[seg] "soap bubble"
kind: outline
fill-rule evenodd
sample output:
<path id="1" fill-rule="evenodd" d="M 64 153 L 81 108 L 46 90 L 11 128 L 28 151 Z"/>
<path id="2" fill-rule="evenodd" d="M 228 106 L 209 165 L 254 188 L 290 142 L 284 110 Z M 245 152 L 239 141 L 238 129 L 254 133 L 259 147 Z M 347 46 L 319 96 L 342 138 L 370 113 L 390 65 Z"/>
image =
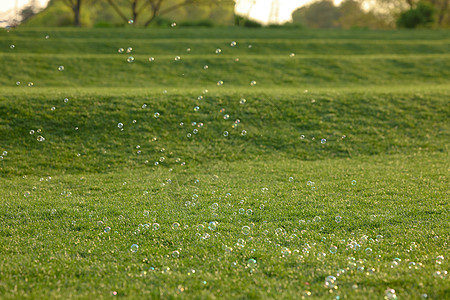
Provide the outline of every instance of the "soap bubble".
<path id="1" fill-rule="evenodd" d="M 129 19 L 128 22 L 128 24 L 132 25 L 133 23 L 134 25 L 134 20 L 133 19 Z"/>
<path id="2" fill-rule="evenodd" d="M 10 49 L 14 49 L 15 47 L 15 45 L 13 43 L 11 46 L 10 44 Z"/>
<path id="3" fill-rule="evenodd" d="M 251 230 L 249 226 L 243 226 L 242 229 L 242 233 L 245 235 L 249 235 Z"/>
<path id="4" fill-rule="evenodd" d="M 246 130 L 242 130 L 241 135 L 244 136 L 248 133 L 247 132 Z"/>
<path id="5" fill-rule="evenodd" d="M 290 53 L 290 55 L 289 55 L 291 58 L 295 56 L 295 53 Z"/>
<path id="6" fill-rule="evenodd" d="M 29 87 L 33 87 L 34 85 L 34 83 L 32 82 L 28 82 L 27 86 Z"/>
<path id="7" fill-rule="evenodd" d="M 229 134 L 228 131 L 224 131 L 223 134 L 223 136 L 228 137 Z"/>
<path id="8" fill-rule="evenodd" d="M 179 258 L 180 254 L 179 251 L 176 250 L 172 252 L 171 255 L 173 258 Z"/>
<path id="9" fill-rule="evenodd" d="M 195 106 L 194 109 L 195 112 L 198 112 L 200 108 L 199 106 Z"/>
<path id="10" fill-rule="evenodd" d="M 153 57 L 149 57 L 148 61 L 149 59 L 149 62 L 152 62 L 156 59 Z"/>
<path id="11" fill-rule="evenodd" d="M 328 141 L 324 138 L 322 139 L 321 140 L 321 144 L 324 144 Z"/>
<path id="12" fill-rule="evenodd" d="M 206 70 L 210 67 L 208 65 L 204 65 L 203 68 L 205 70 Z"/>
<path id="13" fill-rule="evenodd" d="M 223 51 L 219 48 L 218 49 L 217 48 L 215 52 L 217 53 L 215 54 L 219 54 Z"/>
<path id="14" fill-rule="evenodd" d="M 120 54 L 124 52 L 124 48 L 119 48 L 118 50 L 118 54 L 119 52 Z"/>
<path id="15" fill-rule="evenodd" d="M 16 84 L 18 87 L 20 85 L 20 81 L 17 81 Z"/>
<path id="16" fill-rule="evenodd" d="M 137 244 L 133 244 L 132 246 L 131 244 L 130 250 L 131 252 L 136 253 L 138 250 L 139 246 Z"/>
<path id="17" fill-rule="evenodd" d="M 40 135 L 37 137 L 37 141 L 42 142 L 46 141 L 44 140 L 46 139 L 42 136 Z"/>
<path id="18" fill-rule="evenodd" d="M 180 61 L 181 59 L 181 57 L 179 56 L 177 56 L 173 59 L 176 61 Z"/>
<path id="19" fill-rule="evenodd" d="M 172 28 L 177 26 L 178 25 L 174 22 L 170 24 L 172 25 L 171 26 Z"/>
<path id="20" fill-rule="evenodd" d="M 122 124 L 124 123 L 118 123 L 117 127 L 121 129 L 122 129 L 124 125 Z"/>
<path id="21" fill-rule="evenodd" d="M 130 56 L 127 58 L 127 62 L 130 63 L 134 62 L 134 60 L 135 60 L 133 56 Z"/>
<path id="22" fill-rule="evenodd" d="M 67 99 L 66 97 L 64 100 L 64 103 L 68 103 L 69 101 L 68 97 Z"/>
<path id="23" fill-rule="evenodd" d="M 336 215 L 335 220 L 336 223 L 340 223 L 342 221 L 342 217 L 341 216 L 337 216 Z"/>
<path id="24" fill-rule="evenodd" d="M 397 299 L 396 291 L 394 289 L 388 288 L 385 292 L 385 294 L 384 299 L 388 300 L 393 299 Z"/>
<path id="25" fill-rule="evenodd" d="M 218 86 L 222 86 L 224 82 L 221 80 L 220 79 L 217 83 Z"/>
<path id="26" fill-rule="evenodd" d="M 436 259 L 436 264 L 437 264 L 441 265 L 444 261 L 444 256 L 440 255 L 441 256 L 437 256 Z"/>
<path id="27" fill-rule="evenodd" d="M 289 177 L 288 181 L 289 179 L 289 182 L 293 182 L 294 180 L 294 178 L 293 177 Z"/>
<path id="28" fill-rule="evenodd" d="M 109 233 L 111 229 L 110 227 L 105 227 L 104 231 L 105 233 Z"/>
<path id="29" fill-rule="evenodd" d="M 210 223 L 209 221 L 208 228 L 209 229 L 213 231 L 215 231 L 217 228 L 217 224 L 218 226 L 217 222 L 213 221 L 211 221 Z"/>
<path id="30" fill-rule="evenodd" d="M 238 44 L 234 41 L 233 40 L 230 44 L 231 47 L 233 47 L 237 45 Z"/>
<path id="31" fill-rule="evenodd" d="M 337 280 L 335 276 L 329 275 L 331 276 L 327 276 L 325 280 L 325 287 L 329 289 L 333 289 L 335 288 L 337 284 Z"/>
<path id="32" fill-rule="evenodd" d="M 64 65 L 63 67 L 62 65 L 58 67 L 59 72 L 60 71 L 64 71 L 65 67 L 64 69 Z"/>
<path id="33" fill-rule="evenodd" d="M 337 251 L 337 246 L 332 246 L 334 245 L 330 246 L 330 250 L 329 248 L 330 253 L 335 254 Z"/>
<path id="34" fill-rule="evenodd" d="M 240 104 L 245 104 L 246 103 L 246 99 L 242 98 L 240 100 Z"/>
<path id="35" fill-rule="evenodd" d="M 255 259 L 252 258 L 248 260 L 247 263 L 247 267 L 251 269 L 257 268 L 256 267 L 257 263 Z"/>
<path id="36" fill-rule="evenodd" d="M 250 85 L 253 86 L 257 85 L 256 84 L 256 81 L 251 81 Z"/>
<path id="37" fill-rule="evenodd" d="M 158 223 L 153 223 L 152 225 L 152 229 L 155 230 L 159 230 L 160 226 Z"/>
<path id="38" fill-rule="evenodd" d="M 356 180 L 352 180 L 352 185 L 356 185 Z"/>
<path id="39" fill-rule="evenodd" d="M 160 113 L 159 112 L 155 112 L 154 114 L 154 118 L 159 118 L 160 117 Z"/>

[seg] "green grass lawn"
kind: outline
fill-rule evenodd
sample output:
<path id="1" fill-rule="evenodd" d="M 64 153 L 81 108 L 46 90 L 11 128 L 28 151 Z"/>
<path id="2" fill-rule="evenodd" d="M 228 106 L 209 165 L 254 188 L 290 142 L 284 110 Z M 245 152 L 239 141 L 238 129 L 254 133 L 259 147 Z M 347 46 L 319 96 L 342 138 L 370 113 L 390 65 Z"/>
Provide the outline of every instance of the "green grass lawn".
<path id="1" fill-rule="evenodd" d="M 107 29 L 19 29 L 0 33 L 0 152 L 0 174 L 0 298 L 74 298 L 303 299 L 450 299 L 449 266 L 450 211 L 449 190 L 450 42 L 448 31 L 314 31 L 294 29 Z M 132 53 L 118 53 L 118 48 L 133 47 Z"/>

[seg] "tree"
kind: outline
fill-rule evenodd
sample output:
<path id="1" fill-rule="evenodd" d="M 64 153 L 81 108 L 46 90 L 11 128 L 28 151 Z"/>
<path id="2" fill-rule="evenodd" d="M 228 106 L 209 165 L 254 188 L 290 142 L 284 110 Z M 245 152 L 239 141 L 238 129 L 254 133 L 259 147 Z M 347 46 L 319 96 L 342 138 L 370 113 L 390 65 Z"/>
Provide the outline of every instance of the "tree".
<path id="1" fill-rule="evenodd" d="M 334 5 L 332 0 L 324 0 L 315 2 L 307 6 L 302 7 L 294 12 L 292 16 L 294 21 L 295 22 L 302 23 L 308 27 L 315 28 L 330 28 L 337 27 L 337 22 L 339 18 L 339 9 Z"/>
<path id="2" fill-rule="evenodd" d="M 130 6 L 133 23 L 136 24 L 137 19 L 142 13 L 146 12 L 150 12 L 150 17 L 144 23 L 145 27 L 149 26 L 155 19 L 159 17 L 170 13 L 183 7 L 188 6 L 217 5 L 233 3 L 235 2 L 231 0 L 128 0 L 127 3 Z M 126 23 L 129 20 L 121 10 L 118 4 L 118 0 L 106 0 L 113 8 L 116 12 Z"/>
<path id="3" fill-rule="evenodd" d="M 428 27 L 435 22 L 435 15 L 436 11 L 434 6 L 428 2 L 420 1 L 415 7 L 408 10 L 401 14 L 397 22 L 398 27 L 410 28 L 423 27 Z"/>
<path id="4" fill-rule="evenodd" d="M 74 18 L 74 26 L 80 27 L 81 25 L 80 18 L 81 6 L 84 1 L 82 0 L 63 0 L 66 5 L 72 10 Z"/>

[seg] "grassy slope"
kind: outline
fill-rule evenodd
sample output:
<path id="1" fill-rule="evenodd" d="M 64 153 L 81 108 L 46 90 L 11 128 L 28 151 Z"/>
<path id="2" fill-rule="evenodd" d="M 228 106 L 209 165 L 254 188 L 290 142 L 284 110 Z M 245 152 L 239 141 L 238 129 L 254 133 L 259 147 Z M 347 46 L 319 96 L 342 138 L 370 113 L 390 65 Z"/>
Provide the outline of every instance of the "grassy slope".
<path id="1" fill-rule="evenodd" d="M 271 29 L 255 30 L 215 29 L 178 29 L 172 30 L 113 30 L 29 29 L 0 33 L 0 150 L 9 152 L 0 163 L 3 186 L 0 193 L 1 254 L 9 258 L 0 263 L 0 294 L 6 297 L 109 297 L 113 290 L 126 297 L 195 297 L 298 298 L 308 289 L 313 296 L 328 299 L 332 297 L 323 286 L 324 278 L 342 267 L 348 271 L 339 278 L 338 296 L 350 298 L 382 298 L 387 287 L 395 288 L 401 298 L 418 298 L 424 293 L 437 300 L 448 297 L 447 280 L 432 275 L 438 270 L 448 270 L 448 169 L 450 40 L 446 31 L 306 31 Z M 200 240 L 196 225 L 219 221 L 218 233 L 206 230 L 212 237 Z M 117 48 L 133 46 L 134 64 L 125 63 L 126 54 L 117 54 Z M 361 245 L 361 251 L 345 250 L 347 241 L 352 239 Z M 198 134 L 188 138 L 193 122 L 204 123 Z M 241 227 L 253 223 L 252 240 L 241 233 Z M 259 264 L 251 273 L 245 262 L 254 256 Z M 159 231 L 146 230 L 140 224 L 159 222 Z M 46 142 L 36 142 L 37 133 L 30 135 L 28 131 L 41 129 Z M 139 253 L 131 254 L 128 247 L 135 242 L 140 245 Z M 241 250 L 235 245 L 239 238 L 245 238 L 248 244 Z M 391 269 L 391 262 L 396 256 L 403 260 L 399 267 Z M 442 266 L 433 263 L 438 254 L 447 257 Z M 171 229 L 173 221 L 189 227 L 178 231 Z M 239 215 L 238 208 L 252 209 L 252 215 Z M 422 264 L 417 271 L 407 267 L 411 261 Z M 223 244 L 233 247 L 232 255 L 224 253 Z M 285 228 L 287 235 L 275 235 L 276 228 Z M 328 251 L 330 245 L 339 246 L 336 255 Z M 175 260 L 170 254 L 179 248 L 181 256 Z M 294 252 L 282 258 L 283 246 Z M 322 252 L 328 253 L 324 262 L 315 257 Z M 310 180 L 315 181 L 315 191 L 305 184 Z M 214 202 L 220 203 L 216 213 L 210 208 Z M 333 222 L 336 215 L 344 217 L 342 223 Z M 107 225 L 113 229 L 108 235 L 102 231 Z M 228 45 L 234 39 L 239 43 L 234 49 Z M 231 128 L 237 118 L 241 121 L 237 129 Z M 26 88 L 26 82 L 35 82 L 34 88 Z M 118 122 L 124 123 L 124 132 L 117 128 Z M 58 65 L 65 65 L 65 71 L 57 72 Z M 224 86 L 216 87 L 217 80 L 224 80 Z M 373 248 L 373 255 L 366 254 L 365 248 Z M 323 219 L 319 223 L 312 221 L 316 215 Z M 187 275 L 190 268 L 196 269 L 195 275 Z M 222 48 L 222 55 L 214 54 L 216 48 Z M 157 59 L 152 64 L 147 60 L 150 55 Z M 257 80 L 257 86 L 248 86 L 251 80 Z M 172 61 L 179 54 L 182 61 Z M 186 207 L 187 201 L 197 203 Z M 153 163 L 165 158 L 158 166 Z"/>

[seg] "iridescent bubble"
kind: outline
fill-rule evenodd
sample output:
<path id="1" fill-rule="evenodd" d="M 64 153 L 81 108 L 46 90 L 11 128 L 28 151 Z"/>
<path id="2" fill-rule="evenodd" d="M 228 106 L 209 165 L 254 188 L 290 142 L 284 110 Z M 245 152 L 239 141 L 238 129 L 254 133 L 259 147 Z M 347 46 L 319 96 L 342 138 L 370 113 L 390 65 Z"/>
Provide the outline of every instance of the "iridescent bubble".
<path id="1" fill-rule="evenodd" d="M 208 228 L 209 229 L 213 231 L 215 231 L 217 228 L 218 223 L 214 221 L 211 221 L 210 223 L 209 221 Z"/>
<path id="2" fill-rule="evenodd" d="M 194 129 L 193 132 L 195 134 L 197 134 L 198 133 L 198 129 Z"/>
<path id="3" fill-rule="evenodd" d="M 20 85 L 20 81 L 17 81 L 16 84 L 18 87 Z"/>
<path id="4" fill-rule="evenodd" d="M 239 214 L 243 214 L 241 215 L 245 214 L 245 209 L 244 208 L 240 208 L 239 210 Z"/>
<path id="5" fill-rule="evenodd" d="M 218 203 L 214 203 L 211 205 L 211 209 L 213 210 L 217 210 L 219 206 Z"/>
<path id="6" fill-rule="evenodd" d="M 338 247 L 333 245 L 329 247 L 331 248 L 329 249 L 330 253 L 335 254 L 336 253 L 338 248 L 336 248 Z"/>
<path id="7" fill-rule="evenodd" d="M 197 231 L 203 231 L 205 227 L 203 224 L 199 224 L 198 226 L 197 224 Z"/>
<path id="8" fill-rule="evenodd" d="M 46 139 L 42 136 L 40 135 L 37 137 L 37 141 L 42 142 L 46 141 L 44 140 Z"/>
<path id="9" fill-rule="evenodd" d="M 393 299 L 397 299 L 396 291 L 394 289 L 388 288 L 385 292 L 385 294 L 384 299 L 388 300 Z"/>
<path id="10" fill-rule="evenodd" d="M 255 259 L 252 258 L 248 260 L 247 263 L 247 267 L 251 269 L 257 268 L 256 267 L 257 263 Z"/>
<path id="11" fill-rule="evenodd" d="M 251 81 L 250 85 L 253 86 L 257 85 L 256 84 L 256 81 Z"/>
<path id="12" fill-rule="evenodd" d="M 242 105 L 246 103 L 246 99 L 242 98 L 240 100 L 240 104 L 242 104 Z"/>
<path id="13" fill-rule="evenodd" d="M 326 253 L 320 252 L 322 253 L 318 253 L 317 255 L 317 259 L 320 261 L 321 261 L 325 260 L 326 256 Z"/>
<path id="14" fill-rule="evenodd" d="M 218 49 L 217 48 L 215 52 L 217 53 L 215 54 L 219 54 L 223 51 L 219 48 Z"/>
<path id="15" fill-rule="evenodd" d="M 290 55 L 289 55 L 291 58 L 295 56 L 295 53 L 290 53 Z"/>
<path id="16" fill-rule="evenodd" d="M 247 131 L 246 130 L 242 130 L 241 132 L 241 136 L 245 136 L 247 133 Z"/>
<path id="17" fill-rule="evenodd" d="M 253 213 L 254 212 L 250 209 L 246 209 L 248 210 L 246 211 L 247 215 L 252 215 Z"/>
<path id="18" fill-rule="evenodd" d="M 370 248 L 366 248 L 365 251 L 366 255 L 372 255 L 373 254 L 373 250 Z"/>
<path id="19" fill-rule="evenodd" d="M 171 26 L 172 28 L 177 26 L 178 25 L 174 22 L 170 24 L 172 25 Z"/>
<path id="20" fill-rule="evenodd" d="M 111 229 L 110 227 L 105 227 L 104 231 L 105 233 L 109 233 Z"/>
<path id="21" fill-rule="evenodd" d="M 294 178 L 293 177 L 289 177 L 288 181 L 289 179 L 289 182 L 293 182 L 294 180 Z"/>
<path id="22" fill-rule="evenodd" d="M 160 226 L 158 223 L 153 223 L 152 225 L 152 229 L 155 230 L 159 230 Z"/>
<path id="23" fill-rule="evenodd" d="M 24 197 L 28 197 L 32 194 L 28 191 L 25 191 L 24 193 Z"/>
<path id="24" fill-rule="evenodd" d="M 68 97 L 67 99 L 66 97 L 64 100 L 64 103 L 68 103 L 69 101 Z"/>
<path id="25" fill-rule="evenodd" d="M 172 252 L 171 255 L 173 258 L 179 258 L 180 254 L 179 251 L 176 250 Z"/>
<path id="26" fill-rule="evenodd" d="M 53 106 L 52 108 L 51 106 L 51 111 L 55 111 L 56 109 L 57 108 Z"/>
<path id="27" fill-rule="evenodd" d="M 65 67 L 64 69 L 64 66 L 59 66 L 58 69 L 60 71 L 64 71 Z"/>
<path id="28" fill-rule="evenodd" d="M 3 151 L 2 154 L 3 156 L 7 156 L 8 152 L 7 151 Z"/>
<path id="29" fill-rule="evenodd" d="M 436 264 L 437 264 L 441 265 L 444 261 L 444 256 L 440 255 L 441 256 L 437 256 L 436 259 Z"/>
<path id="30" fill-rule="evenodd" d="M 313 221 L 316 222 L 316 223 L 321 221 L 321 218 L 319 216 L 315 216 L 317 217 L 314 217 Z"/>
<path id="31" fill-rule="evenodd" d="M 194 109 L 195 112 L 197 112 L 201 109 L 200 108 L 199 106 L 195 106 Z"/>
<path id="32" fill-rule="evenodd" d="M 28 82 L 27 86 L 29 87 L 33 87 L 34 85 L 34 83 L 32 82 Z"/>
<path id="33" fill-rule="evenodd" d="M 331 276 L 327 276 L 325 280 L 325 284 L 324 284 L 326 288 L 331 289 L 335 289 L 337 285 L 337 280 L 335 276 L 329 275 Z"/>
<path id="34" fill-rule="evenodd" d="M 356 185 L 356 180 L 352 180 L 352 185 Z"/>
<path id="35" fill-rule="evenodd" d="M 342 221 L 342 217 L 341 216 L 337 216 L 336 215 L 335 220 L 336 223 L 340 223 Z"/>
<path id="36" fill-rule="evenodd" d="M 238 44 L 234 41 L 232 41 L 230 44 L 231 47 L 234 47 Z"/>
<path id="37" fill-rule="evenodd" d="M 322 139 L 321 140 L 321 144 L 324 144 L 328 141 L 324 138 Z"/>
<path id="38" fill-rule="evenodd" d="M 122 129 L 124 125 L 122 124 L 124 123 L 118 123 L 117 127 L 121 129 Z"/>
<path id="39" fill-rule="evenodd" d="M 176 61 L 180 61 L 181 59 L 181 57 L 179 56 L 177 56 L 173 59 Z"/>
<path id="40" fill-rule="evenodd" d="M 130 63 L 134 62 L 134 60 L 135 60 L 133 56 L 130 56 L 127 58 L 127 62 Z"/>
<path id="41" fill-rule="evenodd" d="M 206 70 L 210 67 L 208 65 L 204 65 L 203 68 L 205 70 Z"/>
<path id="42" fill-rule="evenodd" d="M 250 227 L 248 226 L 243 226 L 242 229 L 242 233 L 245 235 L 249 235 L 251 231 Z"/>
<path id="43" fill-rule="evenodd" d="M 148 61 L 149 59 L 149 62 L 151 62 L 155 61 L 155 58 L 153 57 L 149 57 Z"/>
<path id="44" fill-rule="evenodd" d="M 124 52 L 124 48 L 119 48 L 118 51 L 118 53 L 122 54 Z"/>
<path id="45" fill-rule="evenodd" d="M 218 86 L 220 86 L 224 84 L 225 83 L 221 80 L 220 79 L 217 83 Z"/>
<path id="46" fill-rule="evenodd" d="M 223 134 L 223 136 L 228 137 L 229 134 L 228 131 L 224 131 Z"/>
<path id="47" fill-rule="evenodd" d="M 154 118 L 159 118 L 160 117 L 160 113 L 159 112 L 155 112 L 154 114 Z"/>
<path id="48" fill-rule="evenodd" d="M 131 252 L 136 253 L 138 250 L 139 246 L 137 244 L 133 244 L 132 246 L 131 244 L 130 250 Z"/>
<path id="49" fill-rule="evenodd" d="M 133 19 L 129 19 L 128 22 L 128 24 L 132 25 L 133 23 L 134 25 L 134 20 Z"/>

